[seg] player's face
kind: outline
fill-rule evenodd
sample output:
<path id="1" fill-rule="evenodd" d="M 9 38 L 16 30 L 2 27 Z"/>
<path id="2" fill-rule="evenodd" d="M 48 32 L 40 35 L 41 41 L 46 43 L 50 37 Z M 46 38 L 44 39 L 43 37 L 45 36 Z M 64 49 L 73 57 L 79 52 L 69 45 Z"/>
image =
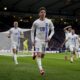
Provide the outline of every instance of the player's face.
<path id="1" fill-rule="evenodd" d="M 67 30 L 64 30 L 64 32 L 67 32 Z"/>
<path id="2" fill-rule="evenodd" d="M 75 32 L 76 31 L 72 30 L 72 34 L 75 34 Z"/>
<path id="3" fill-rule="evenodd" d="M 46 15 L 46 11 L 45 10 L 41 10 L 39 13 L 39 17 L 44 18 L 45 18 Z"/>
<path id="4" fill-rule="evenodd" d="M 17 28 L 18 26 L 18 22 L 14 22 L 14 27 Z"/>

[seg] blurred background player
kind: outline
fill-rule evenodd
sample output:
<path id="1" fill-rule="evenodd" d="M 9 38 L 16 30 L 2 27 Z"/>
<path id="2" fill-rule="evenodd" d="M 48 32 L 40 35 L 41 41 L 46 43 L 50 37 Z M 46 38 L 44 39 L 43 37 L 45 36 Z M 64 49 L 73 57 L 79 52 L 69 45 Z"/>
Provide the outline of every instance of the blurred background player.
<path id="1" fill-rule="evenodd" d="M 74 60 L 74 55 L 78 53 L 77 52 L 79 47 L 78 43 L 79 41 L 79 37 L 76 33 L 75 35 L 75 30 L 72 30 L 72 32 L 66 39 L 64 43 L 68 41 L 69 39 L 69 49 L 71 53 L 70 61 L 73 62 Z"/>
<path id="2" fill-rule="evenodd" d="M 23 49 L 24 53 L 26 51 L 28 51 L 28 39 L 25 39 L 23 43 L 23 48 L 24 50 Z"/>
<path id="3" fill-rule="evenodd" d="M 64 28 L 65 36 L 65 41 L 67 39 L 69 35 L 71 35 L 72 26 L 70 25 Z M 67 51 L 69 51 L 69 39 L 65 44 L 65 49 L 66 47 L 65 54 L 65 60 L 69 59 L 67 57 Z"/>
<path id="4" fill-rule="evenodd" d="M 50 21 L 52 20 L 50 20 L 45 17 L 46 15 L 46 11 L 45 7 L 41 7 L 39 10 L 39 19 L 38 19 L 35 21 L 34 22 L 32 26 L 31 35 L 32 42 L 32 46 L 35 46 L 35 54 L 33 54 L 33 58 L 34 60 L 36 56 L 37 63 L 41 74 L 42 76 L 44 74 L 44 70 L 42 66 L 41 59 L 42 57 L 43 59 L 45 51 L 46 43 L 46 42 L 50 41 L 50 40 L 54 33 L 54 26 L 52 22 Z M 49 36 L 48 37 L 49 30 L 50 28 L 51 32 Z M 35 36 L 34 34 L 35 32 Z"/>
<path id="5" fill-rule="evenodd" d="M 23 34 L 22 30 L 18 27 L 18 22 L 16 21 L 13 23 L 14 27 L 9 30 L 9 33 L 8 38 L 11 38 L 11 46 L 13 54 L 13 57 L 15 64 L 18 64 L 17 57 L 17 53 L 19 49 L 20 43 L 20 38 L 23 38 L 24 37 Z"/>

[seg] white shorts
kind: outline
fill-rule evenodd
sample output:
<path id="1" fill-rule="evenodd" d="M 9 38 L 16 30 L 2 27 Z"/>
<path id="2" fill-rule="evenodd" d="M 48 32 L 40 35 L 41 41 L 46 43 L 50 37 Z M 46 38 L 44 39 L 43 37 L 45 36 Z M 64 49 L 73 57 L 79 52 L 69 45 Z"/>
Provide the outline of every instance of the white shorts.
<path id="1" fill-rule="evenodd" d="M 71 45 L 69 47 L 70 51 L 74 52 L 72 51 L 78 51 L 79 46 Z"/>
<path id="2" fill-rule="evenodd" d="M 70 45 L 69 48 L 69 49 L 71 52 L 75 51 L 75 46 L 74 45 Z"/>
<path id="3" fill-rule="evenodd" d="M 79 45 L 75 45 L 77 46 L 75 48 L 77 52 L 79 49 Z"/>
<path id="4" fill-rule="evenodd" d="M 46 48 L 46 43 L 45 42 L 37 41 L 35 43 L 35 52 L 40 52 L 44 53 Z"/>
<path id="5" fill-rule="evenodd" d="M 69 43 L 67 41 L 65 44 L 66 49 L 70 48 L 69 47 Z"/>
<path id="6" fill-rule="evenodd" d="M 16 42 L 12 42 L 11 44 L 11 48 L 14 49 L 18 50 L 20 45 L 20 44 Z"/>

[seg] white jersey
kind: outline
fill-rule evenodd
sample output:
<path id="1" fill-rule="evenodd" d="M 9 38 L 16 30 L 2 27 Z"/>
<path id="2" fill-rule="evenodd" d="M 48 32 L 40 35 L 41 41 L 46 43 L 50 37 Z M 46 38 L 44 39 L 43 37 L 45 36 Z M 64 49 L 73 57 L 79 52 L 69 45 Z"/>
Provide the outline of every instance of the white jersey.
<path id="1" fill-rule="evenodd" d="M 71 32 L 67 32 L 69 31 L 65 32 L 65 38 L 67 39 L 70 34 L 71 36 Z"/>
<path id="2" fill-rule="evenodd" d="M 34 42 L 34 38 L 35 38 L 35 40 L 37 40 L 37 41 L 44 41 L 47 40 L 47 38 L 50 38 L 50 40 L 54 33 L 54 26 L 53 23 L 51 22 L 51 20 L 49 20 L 49 19 L 45 18 L 45 20 L 42 21 L 40 19 L 38 19 L 36 21 L 34 21 L 33 25 L 32 25 L 31 38 L 33 43 Z M 48 36 L 49 30 L 51 30 L 51 34 Z M 34 33 L 35 33 L 35 37 L 34 37 Z M 36 32 L 35 31 L 36 31 Z"/>
<path id="3" fill-rule="evenodd" d="M 76 47 L 78 44 L 79 40 L 77 39 L 79 39 L 78 35 L 74 34 L 73 36 L 72 34 L 68 36 L 69 44 L 70 45 L 74 45 Z"/>
<path id="4" fill-rule="evenodd" d="M 79 44 L 80 39 L 79 41 L 79 36 L 76 34 L 75 33 L 76 39 L 76 46 L 78 46 L 79 48 L 80 42 Z"/>
<path id="5" fill-rule="evenodd" d="M 65 34 L 65 39 L 69 39 L 68 38 L 71 34 L 71 32 L 66 31 Z M 65 44 L 66 48 L 70 48 L 69 47 L 70 40 L 68 40 Z"/>
<path id="6" fill-rule="evenodd" d="M 11 38 L 11 42 L 14 43 L 14 42 L 19 43 L 20 41 L 20 36 L 21 32 L 22 32 L 20 28 L 11 28 L 10 30 Z"/>

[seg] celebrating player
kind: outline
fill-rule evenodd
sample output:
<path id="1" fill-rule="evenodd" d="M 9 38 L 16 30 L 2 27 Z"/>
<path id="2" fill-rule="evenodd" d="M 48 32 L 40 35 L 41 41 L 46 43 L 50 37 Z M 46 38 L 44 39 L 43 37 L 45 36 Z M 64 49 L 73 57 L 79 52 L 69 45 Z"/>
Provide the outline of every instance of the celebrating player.
<path id="1" fill-rule="evenodd" d="M 71 53 L 71 56 L 70 61 L 73 62 L 74 58 L 74 54 L 78 54 L 77 53 L 79 46 L 78 41 L 79 43 L 79 38 L 77 34 L 75 34 L 75 30 L 72 30 L 72 32 L 66 39 L 64 43 L 68 41 L 69 41 L 69 49 Z"/>
<path id="2" fill-rule="evenodd" d="M 64 28 L 65 36 L 65 41 L 67 39 L 70 34 L 71 36 L 72 26 L 70 25 Z M 66 49 L 65 60 L 67 60 L 67 52 L 69 49 L 69 41 L 70 40 L 66 41 L 65 46 Z"/>
<path id="3" fill-rule="evenodd" d="M 17 54 L 20 44 L 20 38 L 23 38 L 23 34 L 22 30 L 18 27 L 18 22 L 16 20 L 13 25 L 15 26 L 9 30 L 9 33 L 8 38 L 11 38 L 11 47 L 13 52 L 13 56 L 15 64 L 18 64 L 17 58 Z"/>
<path id="4" fill-rule="evenodd" d="M 46 11 L 45 7 L 41 7 L 39 10 L 39 19 L 38 19 L 35 21 L 34 22 L 32 26 L 31 35 L 32 42 L 32 46 L 36 47 L 35 48 L 35 53 L 33 55 L 33 59 L 35 59 L 36 57 L 37 62 L 41 75 L 45 74 L 44 73 L 44 70 L 42 66 L 41 59 L 42 58 L 44 57 L 45 50 L 46 44 L 49 40 L 50 42 L 50 40 L 52 37 L 54 33 L 54 26 L 52 22 L 50 21 L 52 20 L 47 19 L 46 16 Z M 51 32 L 49 36 L 48 35 L 50 29 L 51 31 Z"/>

